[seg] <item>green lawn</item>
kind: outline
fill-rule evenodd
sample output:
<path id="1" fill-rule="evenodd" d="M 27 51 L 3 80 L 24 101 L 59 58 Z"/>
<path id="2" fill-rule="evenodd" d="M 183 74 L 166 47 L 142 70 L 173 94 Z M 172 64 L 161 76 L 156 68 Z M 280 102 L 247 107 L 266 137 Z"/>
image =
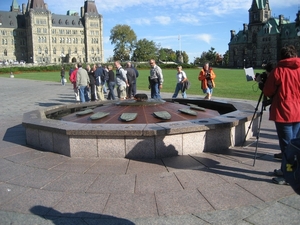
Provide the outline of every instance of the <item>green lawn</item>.
<path id="1" fill-rule="evenodd" d="M 215 84 L 216 82 L 216 87 L 214 90 L 213 96 L 219 97 L 230 98 L 244 99 L 251 100 L 258 100 L 259 96 L 261 92 L 258 88 L 257 83 L 253 81 L 247 82 L 245 76 L 244 69 L 223 69 L 215 68 L 214 71 L 216 75 Z M 47 81 L 60 82 L 60 71 L 55 72 L 50 72 L 18 73 L 14 74 L 15 78 L 19 78 L 37 80 Z M 188 69 L 183 71 L 185 71 L 188 77 L 191 82 L 191 88 L 187 90 L 187 94 L 197 95 L 205 97 L 200 87 L 200 81 L 198 81 L 198 75 L 201 69 Z M 173 93 L 176 83 L 176 70 L 164 69 L 163 72 L 164 78 L 164 82 L 162 92 Z M 149 70 L 139 70 L 140 76 L 138 77 L 137 86 L 137 90 L 148 90 L 148 80 Z M 0 74 L 1 77 L 9 77 L 9 74 Z M 262 70 L 255 70 L 255 72 L 262 72 Z"/>

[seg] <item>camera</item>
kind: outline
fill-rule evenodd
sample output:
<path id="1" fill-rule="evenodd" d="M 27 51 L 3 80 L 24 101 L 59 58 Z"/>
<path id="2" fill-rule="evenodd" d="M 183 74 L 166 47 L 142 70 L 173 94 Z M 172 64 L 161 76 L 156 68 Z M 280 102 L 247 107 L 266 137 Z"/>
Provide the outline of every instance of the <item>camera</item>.
<path id="1" fill-rule="evenodd" d="M 256 73 L 255 76 L 255 81 L 259 83 L 263 83 L 263 85 L 266 81 L 268 76 L 269 75 L 265 72 L 261 73 Z"/>
<path id="2" fill-rule="evenodd" d="M 259 89 L 262 90 L 263 90 L 264 85 L 268 77 L 267 71 L 268 73 L 272 71 L 274 67 L 273 63 L 269 62 L 268 63 L 264 62 L 263 61 L 262 68 L 262 69 L 266 70 L 265 72 L 261 73 L 256 73 L 255 76 L 255 81 L 258 82 Z"/>

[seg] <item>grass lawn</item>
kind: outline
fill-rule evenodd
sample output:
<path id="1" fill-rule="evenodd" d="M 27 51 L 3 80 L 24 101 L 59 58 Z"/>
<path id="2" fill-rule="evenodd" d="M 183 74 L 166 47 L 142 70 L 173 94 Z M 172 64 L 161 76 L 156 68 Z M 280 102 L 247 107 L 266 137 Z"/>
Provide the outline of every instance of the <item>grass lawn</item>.
<path id="1" fill-rule="evenodd" d="M 257 83 L 253 81 L 247 82 L 245 76 L 244 69 L 227 69 L 213 68 L 216 75 L 215 84 L 216 82 L 216 88 L 214 88 L 213 96 L 219 97 L 230 98 L 244 99 L 251 100 L 258 100 L 259 96 L 261 92 L 258 88 Z M 55 72 L 14 73 L 15 78 L 19 78 L 37 80 L 45 81 L 60 82 L 60 71 Z M 187 95 L 191 94 L 194 95 L 205 96 L 200 88 L 200 81 L 198 81 L 198 75 L 201 69 L 188 69 L 183 71 L 185 71 L 191 83 L 191 86 L 189 90 L 187 90 Z M 173 93 L 175 88 L 176 82 L 176 75 L 177 71 L 174 69 L 163 69 L 164 80 L 162 92 Z M 139 70 L 139 76 L 137 80 L 137 90 L 148 90 L 148 82 L 149 70 Z M 0 74 L 1 77 L 9 77 L 9 74 Z M 258 72 L 262 72 L 262 70 L 255 70 L 256 74 Z M 181 94 L 179 93 L 178 97 L 181 97 Z"/>

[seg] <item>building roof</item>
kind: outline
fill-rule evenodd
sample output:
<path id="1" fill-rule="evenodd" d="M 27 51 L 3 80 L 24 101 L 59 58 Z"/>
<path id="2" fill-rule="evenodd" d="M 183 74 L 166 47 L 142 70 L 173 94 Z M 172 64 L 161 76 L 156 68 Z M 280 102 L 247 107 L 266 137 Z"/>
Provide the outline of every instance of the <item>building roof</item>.
<path id="1" fill-rule="evenodd" d="M 82 21 L 80 17 L 77 15 L 60 15 L 52 14 L 52 26 L 55 27 L 74 27 L 78 28 L 79 27 L 83 27 Z"/>
<path id="2" fill-rule="evenodd" d="M 25 19 L 24 15 L 18 12 L 10 12 L 0 11 L 0 28 L 25 28 Z"/>

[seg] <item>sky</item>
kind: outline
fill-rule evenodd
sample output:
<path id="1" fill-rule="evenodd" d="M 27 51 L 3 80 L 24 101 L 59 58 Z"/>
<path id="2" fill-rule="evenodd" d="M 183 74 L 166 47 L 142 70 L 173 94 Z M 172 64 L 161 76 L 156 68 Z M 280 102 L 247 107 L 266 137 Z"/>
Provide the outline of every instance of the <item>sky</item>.
<path id="1" fill-rule="evenodd" d="M 202 52 L 210 50 L 212 46 L 216 52 L 223 55 L 228 49 L 228 44 L 230 40 L 230 30 L 238 31 L 243 29 L 243 23 L 249 23 L 249 11 L 253 0 L 210 0 L 206 1 L 202 0 L 162 0 L 158 1 L 148 0 L 94 0 L 98 11 L 103 17 L 104 41 L 103 45 L 104 49 L 104 56 L 105 60 L 113 56 L 113 46 L 109 39 L 111 29 L 118 24 L 125 24 L 130 26 L 137 36 L 137 40 L 144 39 L 154 42 L 161 47 L 184 51 L 188 54 L 190 62 L 193 62 L 195 57 L 201 56 Z M 300 0 L 269 0 L 272 16 L 277 17 L 282 14 L 292 22 L 296 19 L 296 14 L 300 9 Z M 80 9 L 84 4 L 85 0 L 43 0 L 48 4 L 48 8 L 52 13 L 65 15 L 68 10 L 76 11 L 80 14 Z M 9 11 L 13 0 L 0 0 L 0 11 Z M 21 5 L 28 2 L 27 0 L 17 0 L 18 4 Z"/>

